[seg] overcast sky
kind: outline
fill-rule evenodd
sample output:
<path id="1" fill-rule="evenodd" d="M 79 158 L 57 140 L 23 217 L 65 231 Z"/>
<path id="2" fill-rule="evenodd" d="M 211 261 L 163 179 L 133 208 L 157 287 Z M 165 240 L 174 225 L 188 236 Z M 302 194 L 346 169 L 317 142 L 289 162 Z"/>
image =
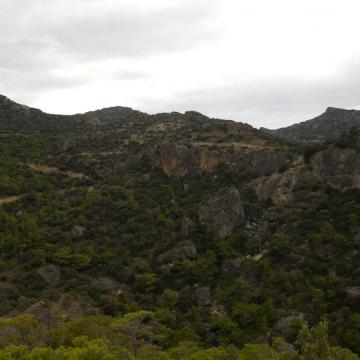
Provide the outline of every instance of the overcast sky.
<path id="1" fill-rule="evenodd" d="M 196 110 L 210 116 L 246 122 L 258 127 L 276 128 L 307 119 L 319 114 L 329 106 L 360 108 L 360 0 L 36 0 L 0 0 L 0 93 L 22 103 L 53 113 L 78 113 L 114 105 L 127 106 L 150 113 L 172 111 Z"/>

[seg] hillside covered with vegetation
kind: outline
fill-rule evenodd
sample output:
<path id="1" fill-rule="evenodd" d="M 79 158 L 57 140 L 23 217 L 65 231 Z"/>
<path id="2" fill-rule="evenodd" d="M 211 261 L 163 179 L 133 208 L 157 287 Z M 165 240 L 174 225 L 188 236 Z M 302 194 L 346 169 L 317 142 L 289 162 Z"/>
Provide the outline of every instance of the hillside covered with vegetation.
<path id="1" fill-rule="evenodd" d="M 274 138 L 245 124 L 208 118 L 195 112 L 149 115 L 127 108 L 117 107 L 71 116 L 50 115 L 15 103 L 5 97 L 0 99 L 0 359 L 216 359 L 357 359 L 360 352 L 360 251 L 360 133 L 353 129 L 335 141 L 328 142 L 320 146 L 303 148 Z"/>

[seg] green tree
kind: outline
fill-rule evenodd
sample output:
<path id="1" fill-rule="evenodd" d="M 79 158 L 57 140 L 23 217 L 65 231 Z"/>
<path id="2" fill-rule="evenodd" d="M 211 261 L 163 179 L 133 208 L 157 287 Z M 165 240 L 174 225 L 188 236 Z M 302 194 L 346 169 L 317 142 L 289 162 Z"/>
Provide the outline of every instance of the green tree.
<path id="1" fill-rule="evenodd" d="M 326 322 L 321 322 L 316 326 L 310 329 L 309 324 L 305 323 L 299 334 L 298 338 L 301 343 L 301 352 L 306 360 L 330 360 L 330 344 L 328 338 L 328 326 Z"/>
<path id="2" fill-rule="evenodd" d="M 142 310 L 135 312 L 126 314 L 121 318 L 115 321 L 112 326 L 117 331 L 125 335 L 129 342 L 132 350 L 133 355 L 136 357 L 141 346 L 147 343 L 151 343 L 155 340 L 159 340 L 161 336 L 158 331 L 160 326 L 155 319 L 155 315 L 153 312 Z"/>

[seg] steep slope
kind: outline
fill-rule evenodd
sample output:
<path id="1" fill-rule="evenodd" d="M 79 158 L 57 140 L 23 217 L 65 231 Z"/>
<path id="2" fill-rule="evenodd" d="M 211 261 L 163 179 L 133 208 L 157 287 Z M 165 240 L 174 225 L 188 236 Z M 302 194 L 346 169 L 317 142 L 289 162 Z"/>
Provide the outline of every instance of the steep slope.
<path id="1" fill-rule="evenodd" d="M 345 131 L 360 125 L 360 110 L 348 110 L 329 107 L 323 114 L 313 119 L 275 130 L 261 129 L 263 131 L 273 135 L 287 140 L 299 142 L 318 142 L 326 140 L 330 138 L 335 138 Z"/>
<path id="2" fill-rule="evenodd" d="M 308 153 L 305 158 L 293 148 L 245 124 L 208 118 L 196 112 L 149 115 L 127 108 L 117 107 L 71 116 L 50 115 L 37 110 L 25 108 L 3 98 L 0 108 L 1 141 L 0 146 L 0 300 L 2 317 L 30 313 L 50 327 L 69 319 L 77 319 L 93 314 L 116 316 L 142 309 L 153 311 L 163 326 L 170 328 L 169 343 L 176 344 L 180 341 L 200 341 L 208 347 L 232 343 L 239 346 L 249 342 L 272 342 L 273 337 L 282 336 L 291 348 L 300 324 L 305 320 L 315 323 L 324 318 L 328 319 L 333 340 L 359 352 L 357 309 L 359 305 L 359 276 L 360 204 L 358 150 L 359 134 L 355 131 L 336 142 Z"/>

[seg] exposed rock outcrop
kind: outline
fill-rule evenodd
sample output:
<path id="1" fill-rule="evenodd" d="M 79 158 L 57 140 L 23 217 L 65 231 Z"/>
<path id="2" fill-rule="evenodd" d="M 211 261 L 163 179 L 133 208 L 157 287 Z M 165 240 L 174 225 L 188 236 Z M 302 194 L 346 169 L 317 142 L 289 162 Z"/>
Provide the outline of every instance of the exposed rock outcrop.
<path id="1" fill-rule="evenodd" d="M 274 328 L 275 330 L 279 331 L 282 335 L 286 336 L 293 330 L 294 326 L 300 322 L 304 321 L 305 315 L 302 313 L 295 313 L 293 314 L 282 318 L 275 323 Z"/>
<path id="2" fill-rule="evenodd" d="M 301 190 L 308 183 L 314 178 L 312 172 L 303 165 L 293 167 L 282 173 L 276 173 L 266 177 L 258 179 L 253 182 L 253 185 L 257 194 L 260 199 L 265 199 L 270 198 L 276 205 L 287 205 L 295 201 L 296 196 L 296 192 Z"/>
<path id="3" fill-rule="evenodd" d="M 42 267 L 37 270 L 38 274 L 44 279 L 48 286 L 56 286 L 60 283 L 61 277 L 61 273 L 59 267 L 55 265 L 51 264 L 46 266 Z"/>
<path id="4" fill-rule="evenodd" d="M 360 297 L 360 286 L 356 286 L 354 287 L 347 287 L 346 289 L 346 293 L 349 298 L 355 299 L 359 299 Z"/>
<path id="5" fill-rule="evenodd" d="M 240 177 L 256 177 L 268 175 L 276 171 L 280 171 L 289 165 L 295 157 L 292 154 L 284 151 L 276 151 L 272 149 L 255 149 L 231 153 L 224 149 L 212 149 L 182 144 L 164 144 L 159 147 L 158 155 L 154 154 L 154 160 L 155 166 L 159 167 L 166 175 L 171 176 L 183 177 L 189 174 L 194 174 L 211 173 L 221 164 L 225 164 L 230 170 L 234 172 Z"/>
<path id="6" fill-rule="evenodd" d="M 71 234 L 76 238 L 79 238 L 83 236 L 86 230 L 86 228 L 82 226 L 74 225 L 76 226 L 73 226 L 71 230 Z"/>
<path id="7" fill-rule="evenodd" d="M 177 176 L 181 177 L 185 176 L 189 173 L 189 169 L 192 167 L 194 160 L 194 154 L 191 152 L 189 147 L 185 145 L 174 144 L 167 144 L 159 147 L 159 155 L 157 160 L 159 169 L 160 167 L 164 173 L 169 176 Z"/>
<path id="8" fill-rule="evenodd" d="M 245 218 L 244 210 L 239 191 L 234 188 L 229 188 L 211 197 L 203 204 L 199 208 L 199 219 L 200 223 L 216 230 L 220 238 L 225 238 L 230 235 L 235 227 L 243 222 Z"/>
<path id="9" fill-rule="evenodd" d="M 354 188 L 360 188 L 360 158 L 358 149 L 348 148 L 341 148 L 332 146 L 315 154 L 311 159 L 311 163 L 314 177 L 320 179 L 336 189 L 343 190 Z"/>
<path id="10" fill-rule="evenodd" d="M 277 172 L 269 176 L 256 179 L 251 183 L 260 199 L 270 198 L 278 205 L 286 205 L 300 201 L 304 203 L 315 201 L 317 197 L 321 196 L 320 192 L 312 189 L 312 184 L 323 184 L 342 191 L 356 188 L 360 188 L 360 153 L 358 148 L 354 147 L 339 147 L 334 145 L 330 145 L 312 155 L 307 164 L 301 159 L 293 163 L 293 166 L 281 173 Z"/>
<path id="11" fill-rule="evenodd" d="M 175 260 L 190 261 L 195 260 L 197 257 L 197 250 L 194 244 L 189 241 L 185 241 L 178 243 L 177 246 L 170 250 L 162 254 L 161 254 L 157 257 L 157 261 L 160 263 L 171 263 L 177 261 Z"/>

